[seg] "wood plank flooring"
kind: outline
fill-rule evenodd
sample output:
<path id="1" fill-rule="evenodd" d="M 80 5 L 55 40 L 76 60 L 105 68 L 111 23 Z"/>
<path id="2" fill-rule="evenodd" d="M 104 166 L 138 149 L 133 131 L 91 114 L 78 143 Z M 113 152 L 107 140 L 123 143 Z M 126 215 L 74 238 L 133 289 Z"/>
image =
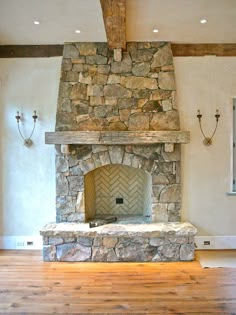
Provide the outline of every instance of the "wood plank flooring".
<path id="1" fill-rule="evenodd" d="M 9 315 L 42 314 L 79 314 L 83 315 L 92 314 L 133 314 L 141 315 L 168 314 L 221 314 L 236 315 L 236 269 L 224 268 L 202 269 L 198 262 L 156 263 L 44 263 L 40 251 L 1 251 L 0 253 L 0 314 Z"/>

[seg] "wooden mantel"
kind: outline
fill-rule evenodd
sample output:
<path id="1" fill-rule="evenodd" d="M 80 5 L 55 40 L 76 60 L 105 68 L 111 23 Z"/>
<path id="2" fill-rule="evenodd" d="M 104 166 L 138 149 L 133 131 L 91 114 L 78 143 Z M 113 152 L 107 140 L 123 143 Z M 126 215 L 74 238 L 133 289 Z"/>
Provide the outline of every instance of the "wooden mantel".
<path id="1" fill-rule="evenodd" d="M 99 144 L 114 145 L 137 144 L 167 143 L 188 143 L 190 140 L 190 131 L 60 131 L 56 132 L 45 132 L 45 144 L 59 144 L 63 145 L 72 144 Z"/>

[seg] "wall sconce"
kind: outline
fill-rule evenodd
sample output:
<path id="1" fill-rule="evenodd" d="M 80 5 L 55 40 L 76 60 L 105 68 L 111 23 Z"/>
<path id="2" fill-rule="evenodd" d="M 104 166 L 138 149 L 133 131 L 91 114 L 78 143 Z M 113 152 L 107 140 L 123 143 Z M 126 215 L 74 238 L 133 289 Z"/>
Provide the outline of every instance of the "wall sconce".
<path id="1" fill-rule="evenodd" d="M 29 137 L 27 138 L 24 137 L 20 129 L 19 123 L 21 119 L 21 117 L 19 113 L 19 111 L 17 111 L 17 115 L 15 117 L 17 121 L 18 130 L 20 135 L 24 142 L 24 144 L 26 147 L 30 147 L 33 143 L 31 139 L 31 138 L 33 135 L 35 129 L 36 121 L 38 117 L 36 114 L 36 110 L 35 109 L 33 116 L 32 115 L 33 121 L 33 128 Z"/>
<path id="2" fill-rule="evenodd" d="M 199 109 L 197 112 L 197 117 L 199 121 L 199 124 L 201 132 L 204 138 L 203 143 L 204 145 L 208 146 L 212 144 L 212 139 L 214 136 L 217 129 L 219 118 L 220 116 L 219 111 L 217 108 L 215 116 L 216 120 L 216 125 L 214 130 L 211 136 L 212 137 L 206 137 L 206 136 L 202 128 L 201 122 L 202 114 L 201 114 Z"/>

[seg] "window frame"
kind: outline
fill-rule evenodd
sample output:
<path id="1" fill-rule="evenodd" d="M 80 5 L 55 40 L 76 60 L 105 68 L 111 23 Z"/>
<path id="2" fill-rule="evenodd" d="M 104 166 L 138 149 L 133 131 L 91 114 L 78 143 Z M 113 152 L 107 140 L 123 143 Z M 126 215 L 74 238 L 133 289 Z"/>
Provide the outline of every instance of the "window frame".
<path id="1" fill-rule="evenodd" d="M 233 98 L 233 139 L 232 156 L 232 188 L 232 192 L 235 193 L 236 193 L 236 98 Z"/>

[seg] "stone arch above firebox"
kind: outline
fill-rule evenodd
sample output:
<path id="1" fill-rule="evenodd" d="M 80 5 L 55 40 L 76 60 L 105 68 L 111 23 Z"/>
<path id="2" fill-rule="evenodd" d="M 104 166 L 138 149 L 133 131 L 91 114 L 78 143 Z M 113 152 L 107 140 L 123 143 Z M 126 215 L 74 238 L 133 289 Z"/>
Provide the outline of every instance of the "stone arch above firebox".
<path id="1" fill-rule="evenodd" d="M 151 176 L 151 197 L 152 201 L 150 213 L 150 222 L 173 222 L 180 221 L 180 145 L 176 144 L 173 152 L 165 152 L 164 148 L 164 144 L 153 144 L 151 145 L 84 145 L 83 146 L 77 145 L 73 146 L 71 154 L 66 156 L 58 152 L 56 159 L 57 177 L 56 181 L 57 195 L 57 222 L 86 222 L 85 199 L 84 192 L 86 188 L 84 177 L 89 173 L 101 167 L 112 165 L 128 166 L 135 169 L 139 169 Z"/>

